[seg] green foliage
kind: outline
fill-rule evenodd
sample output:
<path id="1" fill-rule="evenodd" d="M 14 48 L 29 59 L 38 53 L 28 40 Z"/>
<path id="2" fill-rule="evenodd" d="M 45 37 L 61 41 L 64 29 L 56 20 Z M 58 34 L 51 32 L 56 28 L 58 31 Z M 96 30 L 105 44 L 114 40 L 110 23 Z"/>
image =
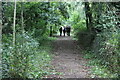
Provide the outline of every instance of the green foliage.
<path id="1" fill-rule="evenodd" d="M 78 30 L 77 34 L 78 40 L 80 44 L 81 45 L 86 48 L 87 46 L 88 48 L 86 49 L 89 49 L 93 52 L 90 54 L 86 54 L 85 58 L 91 59 L 92 58 L 96 60 L 90 61 L 90 64 L 95 64 L 95 66 L 92 73 L 95 74 L 96 74 L 100 77 L 119 77 L 120 71 L 120 63 L 119 65 L 120 59 L 119 60 L 120 54 L 120 36 L 119 22 L 120 18 L 118 14 L 116 13 L 120 10 L 114 6 L 119 4 L 115 3 L 96 3 L 92 2 L 94 3 L 89 3 L 88 5 L 90 9 L 89 10 L 91 14 L 92 12 L 91 22 L 92 20 L 92 26 L 90 25 L 88 25 L 88 30 Z M 104 70 L 98 70 L 102 68 Z M 113 6 L 110 4 L 114 4 L 115 5 Z M 93 77 L 97 77 L 95 76 L 93 75 Z M 88 14 L 87 16 L 89 16 Z M 90 22 L 89 24 L 91 24 Z M 105 69 L 105 73 L 104 71 Z"/>
<path id="2" fill-rule="evenodd" d="M 69 15 L 69 19 L 67 20 L 66 25 L 70 25 L 72 27 L 73 31 L 72 33 L 75 35 L 81 31 L 86 31 L 87 27 L 86 29 L 86 23 L 84 17 L 85 15 L 83 11 L 83 7 L 80 6 L 83 6 L 81 2 L 72 2 L 70 3 L 71 7 L 68 8 Z"/>
<path id="3" fill-rule="evenodd" d="M 50 72 L 48 68 L 49 66 L 50 68 L 49 62 L 51 58 L 50 59 L 50 54 L 48 54 L 48 52 L 50 48 L 44 45 L 44 47 L 39 47 L 39 42 L 34 39 L 27 33 L 26 33 L 23 35 L 17 34 L 16 36 L 17 42 L 15 47 L 12 47 L 11 40 L 10 41 L 11 37 L 9 36 L 7 36 L 3 35 L 3 51 L 2 55 L 3 63 L 3 78 L 14 78 L 12 77 L 17 78 L 40 78 L 46 75 Z M 6 42 L 8 43 L 5 43 Z"/>
<path id="4" fill-rule="evenodd" d="M 67 19 L 69 15 L 67 11 L 67 8 L 68 4 L 63 2 L 31 2 L 23 3 L 23 4 L 22 6 L 20 2 L 17 2 L 17 6 L 16 19 L 16 30 L 17 32 L 21 32 L 22 31 L 22 27 L 20 27 L 21 25 L 21 12 L 23 9 L 23 14 L 24 20 L 23 19 L 24 25 L 24 27 L 25 31 L 29 31 L 30 32 L 34 31 L 33 37 L 38 37 L 38 33 L 40 36 L 45 34 L 48 35 L 49 31 L 49 27 L 52 26 L 53 26 L 53 31 L 57 32 L 57 30 L 62 23 L 63 22 Z M 3 33 L 12 33 L 13 18 L 14 4 L 10 2 L 5 2 L 1 3 L 3 4 L 3 25 L 4 25 L 3 29 Z M 23 8 L 22 7 L 23 5 Z"/>
<path id="5" fill-rule="evenodd" d="M 91 75 L 92 73 L 91 77 L 93 78 L 97 77 L 102 78 L 116 78 L 118 77 L 114 74 L 112 74 L 108 71 L 107 70 L 106 68 L 102 67 L 101 68 L 98 64 L 97 66 L 94 66 L 91 71 Z"/>
<path id="6" fill-rule="evenodd" d="M 48 37 L 50 32 L 50 26 L 54 27 L 53 28 L 53 33 L 56 33 L 59 25 L 66 20 L 69 16 L 67 9 L 68 4 L 63 2 L 57 3 L 59 2 L 27 2 L 25 3 L 17 2 L 16 20 L 16 24 L 15 28 L 16 28 L 15 46 L 13 48 L 12 39 L 13 28 L 12 30 L 13 24 L 13 19 L 14 3 L 10 2 L 4 2 L 2 3 L 3 11 L 3 21 L 2 19 L 3 25 L 3 40 L 2 38 L 3 44 L 3 50 L 2 57 L 3 73 L 3 78 L 41 78 L 45 76 L 53 73 L 56 74 L 55 71 L 49 70 L 51 67 L 49 64 L 51 57 L 49 53 L 52 46 L 50 45 L 51 41 L 55 40 L 55 38 L 52 38 Z M 22 18 L 20 17 L 23 17 L 23 24 L 22 23 Z M 21 12 L 23 11 L 23 16 L 22 16 Z"/>
<path id="7" fill-rule="evenodd" d="M 102 33 L 96 37 L 95 41 L 94 42 L 93 48 L 93 52 L 96 54 L 98 59 L 102 60 L 101 63 L 103 65 L 111 71 L 113 72 L 111 73 L 119 74 L 119 68 L 120 70 L 119 64 L 119 60 L 120 62 L 119 57 L 120 57 L 119 52 L 120 52 L 119 49 L 120 51 L 119 44 L 119 39 L 120 39 L 119 35 L 120 33 L 113 32 L 115 33 L 109 32 L 106 32 Z"/>
<path id="8" fill-rule="evenodd" d="M 85 31 L 87 29 L 85 25 L 85 20 L 81 20 L 77 23 L 73 25 L 75 26 L 72 27 L 74 27 L 74 31 L 76 32 L 73 33 L 77 33 L 81 31 Z"/>
<path id="9" fill-rule="evenodd" d="M 99 23 L 95 28 L 96 28 L 102 31 L 102 32 L 97 34 L 93 44 L 93 48 L 92 50 L 98 59 L 101 60 L 100 64 L 105 66 L 105 68 L 107 68 L 109 70 L 111 70 L 109 71 L 117 76 L 119 76 L 120 73 L 119 68 L 120 70 L 119 64 L 120 66 L 119 62 L 120 52 L 119 41 L 120 43 L 119 39 L 120 40 L 119 34 L 120 36 L 120 31 L 117 24 L 116 24 L 118 21 L 118 16 L 115 16 L 114 9 L 113 11 L 109 10 L 111 8 L 109 7 L 108 8 L 108 11 L 106 13 L 108 14 L 102 14 L 102 16 L 100 16 Z M 108 4 L 107 4 L 107 6 L 110 6 Z"/>
<path id="10" fill-rule="evenodd" d="M 55 39 L 53 37 L 52 39 L 48 37 L 50 30 L 50 26 L 52 26 L 52 30 L 55 35 L 61 24 L 64 24 L 72 26 L 73 33 L 75 34 L 78 39 L 79 42 L 83 47 L 91 49 L 92 53 L 90 52 L 86 52 L 86 56 L 83 58 L 89 59 L 93 58 L 94 60 L 89 62 L 90 65 L 95 65 L 92 69 L 92 77 L 96 77 L 96 75 L 99 77 L 103 78 L 114 77 L 118 77 L 120 73 L 120 66 L 119 68 L 120 62 L 120 58 L 119 60 L 120 54 L 120 39 L 119 34 L 120 36 L 119 24 L 118 24 L 120 19 L 118 15 L 116 13 L 119 8 L 118 4 L 114 3 L 99 3 L 101 2 L 96 3 L 92 2 L 86 5 L 90 8 L 85 8 L 89 10 L 88 11 L 84 13 L 84 6 L 79 2 L 68 3 L 64 2 L 27 2 L 23 4 L 23 8 L 20 2 L 17 2 L 16 31 L 16 45 L 14 48 L 12 45 L 12 36 L 13 28 L 12 30 L 13 23 L 13 19 L 14 3 L 10 2 L 4 2 L 2 3 L 3 11 L 2 9 L 3 17 L 2 21 L 3 25 L 3 54 L 2 52 L 3 59 L 2 63 L 3 67 L 3 77 L 7 77 L 28 78 L 40 78 L 46 76 L 44 75 L 53 74 L 49 70 L 49 62 L 51 59 L 50 55 L 48 53 L 50 46 L 46 45 L 51 41 Z M 23 10 L 23 19 L 24 17 L 23 23 L 24 23 L 22 27 L 21 26 L 21 11 Z M 87 15 L 89 24 L 90 25 L 86 26 L 87 22 L 85 16 L 85 14 Z M 23 29 L 24 26 L 24 31 Z M 96 30 L 91 30 L 94 29 Z"/>
<path id="11" fill-rule="evenodd" d="M 93 78 L 117 78 L 117 74 L 112 73 L 103 65 L 101 65 L 101 62 L 104 60 L 97 58 L 97 56 L 90 51 L 83 51 L 84 57 L 84 58 L 89 60 L 87 66 L 91 66 L 90 73 L 90 77 Z"/>

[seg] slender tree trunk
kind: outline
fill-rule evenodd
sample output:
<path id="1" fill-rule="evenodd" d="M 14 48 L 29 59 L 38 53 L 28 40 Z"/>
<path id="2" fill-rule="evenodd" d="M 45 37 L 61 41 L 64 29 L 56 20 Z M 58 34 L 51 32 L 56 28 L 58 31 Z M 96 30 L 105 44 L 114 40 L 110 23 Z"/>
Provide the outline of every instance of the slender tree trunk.
<path id="1" fill-rule="evenodd" d="M 93 26 L 92 24 L 94 24 L 92 23 L 92 12 L 91 11 L 89 11 L 88 15 L 89 14 L 89 26 L 91 26 L 89 28 L 91 32 L 91 29 Z M 90 7 L 89 7 L 90 8 Z M 90 9 L 89 10 L 90 10 Z"/>
<path id="2" fill-rule="evenodd" d="M 2 77 L 2 54 L 1 56 L 2 52 L 2 1 L 0 1 L 0 80 Z"/>
<path id="3" fill-rule="evenodd" d="M 22 34 L 24 34 L 24 20 L 23 22 L 24 18 L 23 16 L 24 10 L 24 6 L 23 8 L 24 2 L 22 0 L 21 5 L 21 21 L 22 25 L 21 23 L 22 29 Z"/>
<path id="4" fill-rule="evenodd" d="M 52 33 L 53 31 L 53 26 L 50 26 L 50 35 L 49 33 L 50 37 L 54 34 Z M 50 8 L 50 2 L 48 2 L 48 8 Z M 51 14 L 48 15 L 51 16 Z M 47 22 L 46 26 L 48 24 Z"/>
<path id="5" fill-rule="evenodd" d="M 16 34 L 16 29 L 15 28 L 16 24 L 15 26 L 16 22 L 16 0 L 14 0 L 14 12 L 13 25 L 13 46 L 15 50 L 15 46 L 16 40 L 15 42 Z M 17 58 L 15 53 L 17 52 L 14 50 L 12 52 L 13 57 L 12 55 L 12 57 L 14 60 L 12 62 L 13 65 L 16 65 L 12 67 L 15 71 L 16 73 L 13 74 L 13 76 L 17 75 L 15 74 L 19 72 L 14 69 L 18 67 L 15 66 L 17 65 L 16 62 L 17 59 L 15 58 Z"/>
<path id="6" fill-rule="evenodd" d="M 88 14 L 88 10 L 87 12 L 88 8 L 88 4 L 89 3 L 85 2 L 85 9 L 86 21 L 86 26 L 89 31 L 89 27 Z"/>
<path id="7" fill-rule="evenodd" d="M 90 30 L 91 32 L 92 24 L 92 13 L 90 9 L 89 2 L 85 2 L 85 7 L 86 11 L 85 9 L 86 17 L 86 25 L 89 31 Z"/>
<path id="8" fill-rule="evenodd" d="M 24 26 L 24 0 L 22 0 L 21 5 L 21 23 L 22 33 L 23 39 L 24 37 L 24 31 L 25 33 Z M 21 74 L 25 76 L 27 75 L 28 63 L 28 56 L 24 56 L 26 57 L 25 63 L 27 63 L 23 66 L 26 66 L 22 69 L 25 71 Z M 24 43 L 24 38 L 22 41 L 22 46 Z M 21 58 L 22 60 L 22 55 Z M 23 53 L 23 55 L 24 55 L 24 54 Z"/>
<path id="9" fill-rule="evenodd" d="M 15 27 L 16 21 L 16 0 L 14 0 L 14 4 L 15 2 L 14 7 L 14 17 L 13 21 L 14 19 L 13 24 L 13 46 L 15 46 L 15 41 L 16 31 Z"/>

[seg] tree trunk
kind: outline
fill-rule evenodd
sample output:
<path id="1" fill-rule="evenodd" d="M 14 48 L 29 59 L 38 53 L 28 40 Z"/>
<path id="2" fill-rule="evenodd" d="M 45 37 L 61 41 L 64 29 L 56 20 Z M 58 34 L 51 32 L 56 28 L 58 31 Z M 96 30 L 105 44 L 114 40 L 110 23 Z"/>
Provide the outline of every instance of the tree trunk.
<path id="1" fill-rule="evenodd" d="M 14 0 L 14 4 L 15 2 L 14 7 L 14 17 L 13 21 L 14 19 L 13 24 L 13 46 L 15 46 L 15 41 L 16 31 L 15 27 L 16 21 L 16 0 Z"/>
<path id="2" fill-rule="evenodd" d="M 90 10 L 88 14 L 89 14 L 89 24 L 90 28 L 89 26 L 90 32 L 92 27 L 93 27 L 92 23 L 93 25 L 92 20 L 92 14 Z"/>
<path id="3" fill-rule="evenodd" d="M 88 10 L 87 12 L 88 8 L 88 4 L 89 3 L 85 2 L 85 9 L 86 21 L 86 26 L 89 31 L 89 27 L 88 14 Z"/>
<path id="4" fill-rule="evenodd" d="M 87 29 L 91 31 L 92 25 L 92 13 L 90 9 L 89 2 L 85 2 L 85 7 L 86 11 L 85 9 L 86 19 L 86 27 L 89 28 Z"/>
<path id="5" fill-rule="evenodd" d="M 0 80 L 2 77 L 2 54 L 1 56 L 2 50 L 2 1 L 0 1 Z"/>
<path id="6" fill-rule="evenodd" d="M 22 34 L 24 34 L 24 20 L 23 22 L 24 18 L 23 16 L 24 10 L 24 6 L 23 8 L 24 2 L 22 0 L 21 5 L 21 24 L 22 30 Z"/>

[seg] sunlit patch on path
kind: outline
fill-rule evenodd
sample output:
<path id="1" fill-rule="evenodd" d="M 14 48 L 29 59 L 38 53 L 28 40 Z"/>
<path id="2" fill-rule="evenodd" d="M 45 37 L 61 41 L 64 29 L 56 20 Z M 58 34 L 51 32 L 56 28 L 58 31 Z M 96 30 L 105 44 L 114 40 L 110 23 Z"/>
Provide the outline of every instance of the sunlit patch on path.
<path id="1" fill-rule="evenodd" d="M 82 55 L 79 48 L 77 44 L 77 41 L 76 40 L 72 40 L 72 38 L 67 36 L 68 37 L 63 37 L 64 36 L 60 37 L 57 37 L 57 39 L 54 43 L 54 48 L 53 52 L 55 56 L 54 56 L 52 61 L 51 62 L 52 65 L 54 69 L 58 72 L 62 73 L 62 75 L 54 75 L 48 76 L 52 78 L 52 77 L 69 78 L 86 78 L 88 77 L 89 67 L 85 66 L 86 62 L 87 62 L 86 60 L 82 58 Z"/>

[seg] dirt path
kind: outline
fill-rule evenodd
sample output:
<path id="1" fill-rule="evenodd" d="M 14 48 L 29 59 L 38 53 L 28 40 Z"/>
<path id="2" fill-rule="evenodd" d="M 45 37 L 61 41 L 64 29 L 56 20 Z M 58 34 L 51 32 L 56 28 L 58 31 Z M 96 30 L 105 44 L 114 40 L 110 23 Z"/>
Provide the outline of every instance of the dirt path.
<path id="1" fill-rule="evenodd" d="M 71 39 L 71 37 L 58 37 L 56 41 L 54 43 L 54 48 L 53 52 L 55 55 L 53 58 L 52 62 L 51 63 L 56 71 L 61 73 L 64 74 L 59 76 L 57 75 L 52 75 L 52 77 L 67 78 L 86 78 L 88 77 L 88 73 L 89 67 L 86 67 L 85 65 L 87 61 L 86 60 L 82 58 L 82 54 L 80 54 L 80 49 L 78 49 L 77 45 L 77 41 Z"/>

